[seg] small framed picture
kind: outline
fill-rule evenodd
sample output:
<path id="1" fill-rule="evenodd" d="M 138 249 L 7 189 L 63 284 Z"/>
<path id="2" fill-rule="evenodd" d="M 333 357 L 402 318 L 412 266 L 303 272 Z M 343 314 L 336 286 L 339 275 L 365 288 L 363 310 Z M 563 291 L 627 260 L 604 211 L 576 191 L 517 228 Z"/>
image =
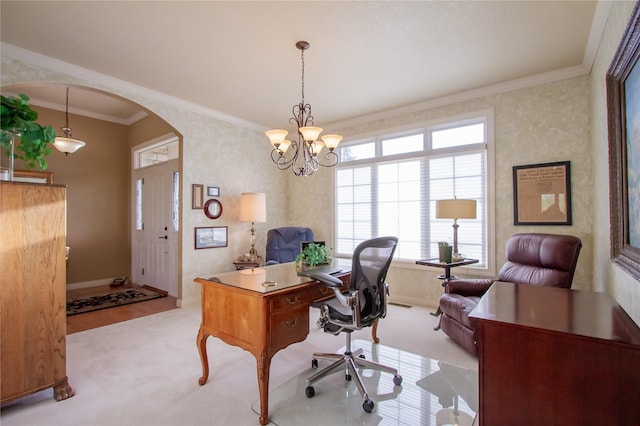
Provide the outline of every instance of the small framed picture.
<path id="1" fill-rule="evenodd" d="M 228 226 L 222 226 L 220 227 L 195 227 L 195 249 L 201 249 L 225 247 L 228 245 Z"/>
<path id="2" fill-rule="evenodd" d="M 207 189 L 207 196 L 212 197 L 219 197 L 220 195 L 220 188 L 218 187 L 208 186 Z"/>
<path id="3" fill-rule="evenodd" d="M 202 209 L 204 204 L 203 203 L 204 199 L 203 190 L 203 185 L 201 184 L 192 184 L 192 209 Z"/>

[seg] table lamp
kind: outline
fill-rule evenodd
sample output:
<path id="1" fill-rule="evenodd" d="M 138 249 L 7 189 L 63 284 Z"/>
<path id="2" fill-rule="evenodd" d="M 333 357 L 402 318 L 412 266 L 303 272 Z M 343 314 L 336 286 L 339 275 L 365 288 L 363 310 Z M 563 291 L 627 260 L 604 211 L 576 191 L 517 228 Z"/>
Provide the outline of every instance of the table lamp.
<path id="1" fill-rule="evenodd" d="M 464 199 L 448 199 L 446 200 L 436 200 L 436 218 L 441 219 L 454 219 L 453 228 L 453 248 L 452 261 L 460 261 L 462 258 L 458 251 L 458 229 L 457 219 L 476 219 L 476 200 Z"/>
<path id="2" fill-rule="evenodd" d="M 242 193 L 240 203 L 240 221 L 245 222 L 251 222 L 251 234 L 250 238 L 251 248 L 249 252 L 250 261 L 256 261 L 258 258 L 258 254 L 255 248 L 255 231 L 254 224 L 257 222 L 266 222 L 266 199 L 264 193 Z"/>

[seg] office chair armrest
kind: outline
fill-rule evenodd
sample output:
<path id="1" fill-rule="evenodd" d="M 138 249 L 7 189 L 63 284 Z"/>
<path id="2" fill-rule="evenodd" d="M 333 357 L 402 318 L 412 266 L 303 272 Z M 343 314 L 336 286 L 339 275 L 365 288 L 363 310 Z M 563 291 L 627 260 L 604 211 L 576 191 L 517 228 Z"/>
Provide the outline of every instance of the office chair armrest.
<path id="1" fill-rule="evenodd" d="M 339 279 L 329 274 L 325 273 L 316 273 L 311 272 L 303 274 L 315 280 L 316 280 L 325 285 L 332 288 L 340 288 L 343 286 L 343 282 Z"/>

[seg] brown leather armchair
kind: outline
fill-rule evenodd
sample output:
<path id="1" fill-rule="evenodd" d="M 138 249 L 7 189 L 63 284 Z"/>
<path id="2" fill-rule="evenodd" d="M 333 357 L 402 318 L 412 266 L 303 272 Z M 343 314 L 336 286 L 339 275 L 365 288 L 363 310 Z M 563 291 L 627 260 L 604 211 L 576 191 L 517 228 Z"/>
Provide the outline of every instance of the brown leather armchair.
<path id="1" fill-rule="evenodd" d="M 582 245 L 581 240 L 575 236 L 551 234 L 530 233 L 513 235 L 507 242 L 506 249 L 507 262 L 501 268 L 497 279 L 450 279 L 445 284 L 445 292 L 440 299 L 440 308 L 442 312 L 439 326 L 448 336 L 469 352 L 477 356 L 475 333 L 475 326 L 469 318 L 469 314 L 475 307 L 482 296 L 496 280 L 523 284 L 540 285 L 567 288 L 571 287 L 578 258 Z"/>

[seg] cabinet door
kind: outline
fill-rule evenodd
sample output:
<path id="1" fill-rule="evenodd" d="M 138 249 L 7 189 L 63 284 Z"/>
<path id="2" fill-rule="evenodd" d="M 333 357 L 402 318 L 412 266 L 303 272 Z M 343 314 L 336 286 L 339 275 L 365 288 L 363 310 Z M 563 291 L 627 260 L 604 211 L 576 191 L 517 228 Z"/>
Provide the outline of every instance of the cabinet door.
<path id="1" fill-rule="evenodd" d="M 1 360 L 2 370 L 1 385 L 3 401 L 15 398 L 47 388 L 66 380 L 66 267 L 65 262 L 66 200 L 66 188 L 62 186 L 3 182 L 0 191 L 0 240 L 2 244 L 2 264 L 0 268 L 1 342 Z"/>

